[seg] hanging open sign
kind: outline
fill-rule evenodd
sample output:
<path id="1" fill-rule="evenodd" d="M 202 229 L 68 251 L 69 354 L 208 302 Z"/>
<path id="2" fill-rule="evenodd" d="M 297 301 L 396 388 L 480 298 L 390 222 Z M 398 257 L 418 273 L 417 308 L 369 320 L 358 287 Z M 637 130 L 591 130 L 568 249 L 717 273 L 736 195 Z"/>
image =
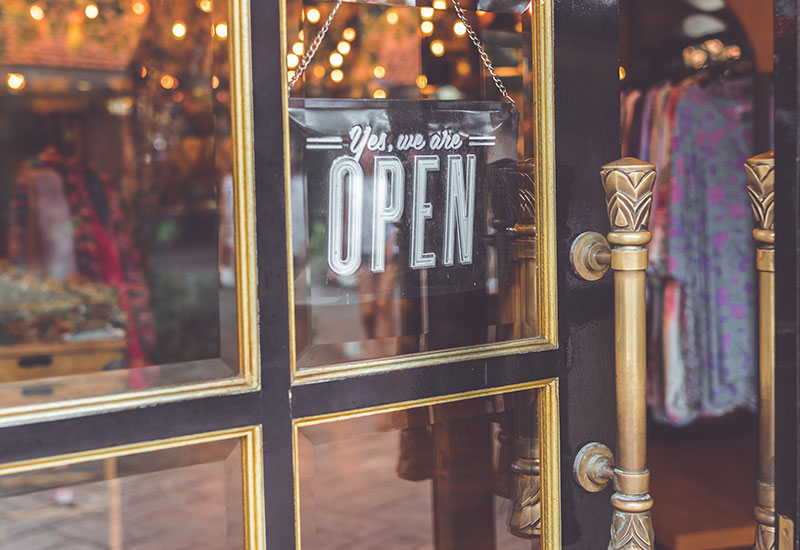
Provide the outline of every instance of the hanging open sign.
<path id="1" fill-rule="evenodd" d="M 517 158 L 518 114 L 514 107 L 504 102 L 456 102 L 452 101 L 292 99 L 290 109 L 293 182 L 301 178 L 308 235 L 324 233 L 325 245 L 310 252 L 325 255 L 324 263 L 318 258 L 311 265 L 325 266 L 333 276 L 346 277 L 366 268 L 377 274 L 384 272 L 389 261 L 400 271 L 428 270 L 427 292 L 453 292 L 462 289 L 475 290 L 487 283 L 486 263 L 493 218 L 497 218 L 505 199 L 513 200 L 516 183 L 513 169 Z"/>

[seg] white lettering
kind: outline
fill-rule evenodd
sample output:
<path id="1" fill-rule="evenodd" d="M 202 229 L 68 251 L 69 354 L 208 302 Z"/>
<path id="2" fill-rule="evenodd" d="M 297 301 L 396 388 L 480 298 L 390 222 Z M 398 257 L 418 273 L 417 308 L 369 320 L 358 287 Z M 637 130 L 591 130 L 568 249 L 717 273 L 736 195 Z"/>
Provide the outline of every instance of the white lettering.
<path id="1" fill-rule="evenodd" d="M 359 163 L 351 157 L 341 155 L 332 162 L 329 180 L 328 247 L 328 263 L 331 269 L 339 275 L 344 276 L 355 274 L 361 263 L 362 222 L 363 214 L 363 171 Z M 347 199 L 347 231 L 345 243 L 343 242 L 345 209 L 345 186 L 348 186 Z"/>
<path id="2" fill-rule="evenodd" d="M 459 264 L 464 265 L 471 264 L 473 259 L 473 227 L 474 217 L 476 156 L 468 153 L 467 157 L 466 178 L 464 173 L 463 158 L 459 155 L 448 155 L 448 161 L 446 179 L 446 190 L 443 261 L 445 266 L 452 266 L 454 262 L 455 234 L 458 233 Z"/>
<path id="3" fill-rule="evenodd" d="M 425 221 L 433 216 L 432 204 L 426 201 L 428 172 L 438 171 L 440 166 L 439 157 L 431 155 L 415 156 L 412 221 L 412 232 L 410 262 L 410 268 L 415 269 L 431 268 L 435 267 L 436 256 L 434 252 L 424 252 Z"/>
<path id="4" fill-rule="evenodd" d="M 375 180 L 373 198 L 373 220 L 371 270 L 375 272 L 383 272 L 385 268 L 386 236 L 386 224 L 400 221 L 403 211 L 404 185 L 404 171 L 403 166 L 399 158 L 392 156 L 376 156 L 374 164 Z M 388 190 L 390 173 L 391 175 L 391 191 Z M 387 205 L 387 196 L 389 200 Z"/>

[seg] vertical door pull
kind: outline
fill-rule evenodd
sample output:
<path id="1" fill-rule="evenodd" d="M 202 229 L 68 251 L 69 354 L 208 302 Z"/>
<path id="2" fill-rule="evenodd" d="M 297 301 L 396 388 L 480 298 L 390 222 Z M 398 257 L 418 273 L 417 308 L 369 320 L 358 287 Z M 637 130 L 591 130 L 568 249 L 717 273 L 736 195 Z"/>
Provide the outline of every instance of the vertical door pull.
<path id="1" fill-rule="evenodd" d="M 656 174 L 655 165 L 633 158 L 624 158 L 602 167 L 601 174 L 611 228 L 606 239 L 596 233 L 584 233 L 574 241 L 571 253 L 571 263 L 576 274 L 587 280 L 598 280 L 610 266 L 614 274 L 615 298 L 615 344 L 617 423 L 618 445 L 613 457 L 607 447 L 598 443 L 588 443 L 577 455 L 574 466 L 575 479 L 586 489 L 594 492 L 603 488 L 602 480 L 613 481 L 615 492 L 611 498 L 613 513 L 609 550 L 653 550 L 654 538 L 650 512 L 654 502 L 649 493 L 649 473 L 646 467 L 646 389 L 645 276 L 648 260 L 646 245 L 652 237 L 647 230 Z"/>
<path id="2" fill-rule="evenodd" d="M 744 164 L 749 182 L 747 189 L 750 199 L 756 227 L 753 231 L 753 237 L 756 242 L 756 266 L 759 282 L 759 465 L 757 489 L 757 503 L 754 514 L 757 522 L 754 550 L 771 550 L 775 548 L 776 529 L 775 508 L 775 411 L 774 390 L 775 368 L 775 294 L 774 169 L 774 152 L 767 152 L 750 159 Z"/>

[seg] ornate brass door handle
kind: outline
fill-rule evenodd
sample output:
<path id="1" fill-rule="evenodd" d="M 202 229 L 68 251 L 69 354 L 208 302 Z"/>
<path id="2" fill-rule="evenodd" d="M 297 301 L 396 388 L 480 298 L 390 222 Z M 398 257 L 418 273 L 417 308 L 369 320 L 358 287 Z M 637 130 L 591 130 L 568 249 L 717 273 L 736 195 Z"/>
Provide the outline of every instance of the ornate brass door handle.
<path id="1" fill-rule="evenodd" d="M 654 502 L 649 493 L 649 473 L 646 467 L 646 389 L 645 276 L 648 260 L 646 245 L 652 237 L 647 230 L 656 174 L 654 165 L 634 158 L 624 158 L 602 167 L 601 177 L 604 188 L 611 229 L 607 240 L 597 233 L 585 233 L 578 237 L 572 246 L 571 263 L 577 275 L 587 280 L 598 280 L 610 266 L 614 273 L 615 295 L 615 341 L 617 422 L 618 444 L 616 456 L 612 455 L 606 446 L 592 442 L 583 448 L 575 460 L 575 478 L 584 488 L 594 492 L 613 480 L 615 489 L 611 502 L 614 509 L 609 550 L 653 550 L 654 540 L 650 511 Z"/>
<path id="2" fill-rule="evenodd" d="M 756 243 L 756 264 L 759 282 L 759 469 L 755 515 L 757 525 L 754 550 L 771 550 L 775 548 L 775 473 L 774 469 L 775 445 L 775 412 L 774 389 L 775 355 L 775 275 L 774 244 L 775 240 L 774 223 L 774 152 L 768 152 L 749 159 L 745 165 L 749 183 L 747 188 L 756 225 L 752 235 Z"/>

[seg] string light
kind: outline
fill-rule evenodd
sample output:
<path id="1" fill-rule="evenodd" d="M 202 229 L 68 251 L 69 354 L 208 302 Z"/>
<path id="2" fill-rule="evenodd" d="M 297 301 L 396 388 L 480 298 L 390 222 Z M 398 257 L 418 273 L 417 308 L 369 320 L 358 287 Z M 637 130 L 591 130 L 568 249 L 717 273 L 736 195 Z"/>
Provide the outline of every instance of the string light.
<path id="1" fill-rule="evenodd" d="M 320 19 L 321 15 L 318 9 L 314 8 L 307 9 L 306 16 L 310 23 L 317 23 Z"/>
<path id="2" fill-rule="evenodd" d="M 22 89 L 25 85 L 26 81 L 25 77 L 21 74 L 17 73 L 8 73 L 6 78 L 6 82 L 8 87 L 13 90 L 18 90 Z"/>
<path id="3" fill-rule="evenodd" d="M 35 20 L 39 21 L 43 19 L 45 15 L 43 8 L 37 4 L 30 5 L 29 12 L 30 16 Z"/>
<path id="4" fill-rule="evenodd" d="M 228 27 L 226 22 L 220 22 L 214 27 L 215 35 L 221 39 L 226 39 L 228 35 Z"/>
<path id="5" fill-rule="evenodd" d="M 353 41 L 355 39 L 356 35 L 356 30 L 351 27 L 347 27 L 349 28 L 344 29 L 342 36 L 345 40 L 349 41 Z"/>
<path id="6" fill-rule="evenodd" d="M 136 15 L 142 15 L 146 12 L 146 7 L 145 3 L 139 0 L 137 0 L 132 3 L 131 8 L 132 12 Z"/>
<path id="7" fill-rule="evenodd" d="M 466 27 L 463 22 L 459 21 L 457 21 L 454 25 L 453 29 L 455 34 L 458 36 L 462 36 L 466 34 L 467 30 Z"/>
<path id="8" fill-rule="evenodd" d="M 182 39 L 186 36 L 187 28 L 185 23 L 179 20 L 174 23 L 172 27 L 171 31 L 173 35 L 176 39 Z"/>
<path id="9" fill-rule="evenodd" d="M 376 65 L 373 69 L 373 74 L 375 78 L 382 78 L 386 75 L 386 71 L 384 67 L 380 65 Z"/>
<path id="10" fill-rule="evenodd" d="M 435 11 L 434 8 L 430 7 L 423 7 L 421 8 L 420 9 L 420 14 L 423 19 L 429 19 L 433 16 Z"/>
<path id="11" fill-rule="evenodd" d="M 330 75 L 331 79 L 335 82 L 340 82 L 343 80 L 344 76 L 343 72 L 341 70 L 337 69 L 332 71 Z"/>
<path id="12" fill-rule="evenodd" d="M 329 60 L 332 67 L 340 67 L 343 63 L 343 57 L 340 53 L 336 52 L 334 52 L 330 55 Z"/>
<path id="13" fill-rule="evenodd" d="M 287 65 L 289 68 L 293 68 L 297 66 L 299 63 L 299 58 L 296 54 L 291 53 L 287 55 Z"/>
<path id="14" fill-rule="evenodd" d="M 292 53 L 293 53 L 298 56 L 302 56 L 304 52 L 304 46 L 302 42 L 295 42 L 292 46 Z"/>
<path id="15" fill-rule="evenodd" d="M 321 79 L 325 76 L 326 72 L 325 68 L 321 65 L 317 64 L 312 71 L 314 76 Z"/>
<path id="16" fill-rule="evenodd" d="M 445 10 L 447 6 L 446 2 L 443 0 L 435 0 L 433 4 L 434 9 L 439 10 Z"/>
<path id="17" fill-rule="evenodd" d="M 438 40 L 434 40 L 430 45 L 430 49 L 434 56 L 441 57 L 445 51 L 445 47 L 442 41 Z"/>
<path id="18" fill-rule="evenodd" d="M 349 42 L 344 41 L 340 41 L 337 46 L 337 50 L 343 55 L 346 55 L 351 51 L 351 47 Z"/>
<path id="19" fill-rule="evenodd" d="M 211 83 L 212 89 L 216 89 L 218 88 L 220 84 L 220 80 L 219 79 L 216 75 L 212 75 Z"/>
<path id="20" fill-rule="evenodd" d="M 470 73 L 471 68 L 469 62 L 464 60 L 460 60 L 456 66 L 456 70 L 458 74 L 462 75 L 466 75 Z"/>
<path id="21" fill-rule="evenodd" d="M 99 14 L 99 10 L 96 4 L 87 4 L 84 10 L 85 16 L 89 19 L 95 19 Z"/>
<path id="22" fill-rule="evenodd" d="M 178 80 L 171 75 L 166 74 L 161 77 L 160 82 L 161 86 L 165 89 L 175 89 L 178 85 Z"/>
<path id="23" fill-rule="evenodd" d="M 373 98 L 380 99 L 384 99 L 388 96 L 387 95 L 386 91 L 382 89 L 376 89 L 373 93 Z"/>
<path id="24" fill-rule="evenodd" d="M 213 9 L 213 1 L 211 0 L 198 0 L 197 4 L 199 9 L 202 11 L 206 13 L 210 13 Z"/>
<path id="25" fill-rule="evenodd" d="M 427 76 L 425 75 L 420 75 L 416 80 L 416 84 L 418 88 L 423 89 L 427 86 L 428 82 Z"/>
<path id="26" fill-rule="evenodd" d="M 398 13 L 394 10 L 389 10 L 386 14 L 386 18 L 387 22 L 391 25 L 395 25 L 399 21 L 399 17 Z"/>
<path id="27" fill-rule="evenodd" d="M 287 80 L 290 81 L 294 78 L 295 74 L 295 71 L 293 70 L 289 70 L 287 74 Z"/>
<path id="28" fill-rule="evenodd" d="M 626 69 L 622 66 L 620 64 L 619 69 L 619 80 L 621 81 L 625 80 L 626 76 Z"/>
<path id="29" fill-rule="evenodd" d="M 140 71 L 140 78 L 145 79 L 148 73 L 146 66 L 141 66 Z"/>
<path id="30" fill-rule="evenodd" d="M 302 28 L 298 33 L 298 38 L 301 42 L 304 41 L 304 31 Z"/>
<path id="31" fill-rule="evenodd" d="M 423 21 L 420 26 L 420 29 L 424 35 L 429 35 L 433 33 L 434 28 L 434 24 L 430 21 Z"/>

